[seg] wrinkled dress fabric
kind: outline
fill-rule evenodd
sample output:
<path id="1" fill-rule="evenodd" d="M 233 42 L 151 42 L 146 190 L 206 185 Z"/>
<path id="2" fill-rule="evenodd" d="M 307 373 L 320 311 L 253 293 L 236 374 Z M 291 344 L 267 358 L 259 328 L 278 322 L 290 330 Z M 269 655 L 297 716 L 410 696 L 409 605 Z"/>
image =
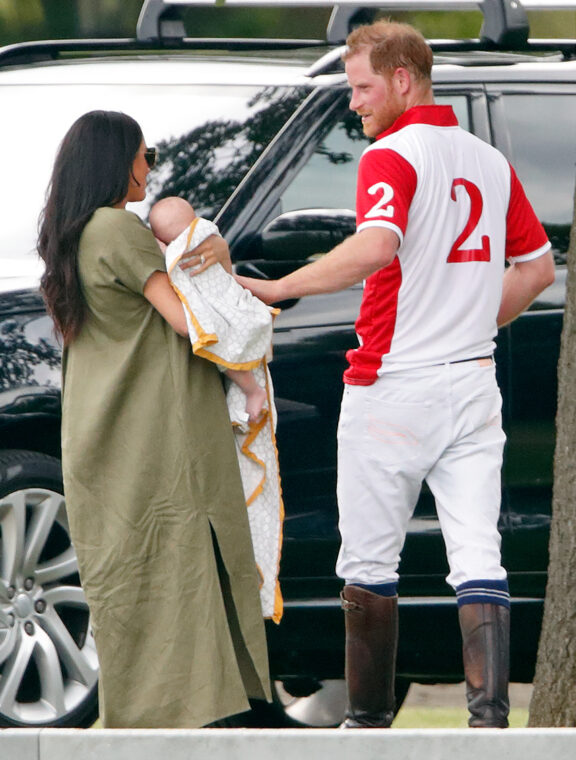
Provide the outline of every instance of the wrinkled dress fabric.
<path id="1" fill-rule="evenodd" d="M 88 307 L 88 317 L 79 336 L 64 353 L 62 438 L 64 483 L 71 534 L 90 611 L 100 666 L 100 708 L 104 727 L 198 727 L 249 708 L 248 698 L 270 698 L 265 634 L 258 592 L 258 582 L 238 465 L 222 383 L 216 365 L 193 355 L 188 339 L 180 337 L 142 295 L 147 278 L 156 270 L 166 271 L 163 257 L 151 233 L 135 214 L 121 209 L 98 209 L 83 232 L 79 254 L 79 274 Z"/>

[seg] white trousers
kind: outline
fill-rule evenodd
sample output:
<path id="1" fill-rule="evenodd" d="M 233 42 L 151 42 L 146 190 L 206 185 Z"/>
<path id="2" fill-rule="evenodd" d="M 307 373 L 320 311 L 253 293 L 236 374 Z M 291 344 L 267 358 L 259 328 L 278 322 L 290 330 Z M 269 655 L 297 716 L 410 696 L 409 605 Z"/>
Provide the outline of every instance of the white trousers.
<path id="1" fill-rule="evenodd" d="M 464 582 L 481 579 L 501 580 L 507 578 L 500 559 L 501 539 L 497 529 L 501 498 L 501 467 L 505 438 L 501 423 L 501 396 L 496 382 L 494 362 L 473 361 L 384 374 L 371 386 L 345 386 L 338 432 L 338 497 L 342 543 L 337 563 L 337 574 L 348 583 L 378 584 L 398 581 L 397 570 L 409 520 L 418 499 L 423 481 L 427 482 L 434 496 L 450 569 L 447 582 L 455 588 Z"/>

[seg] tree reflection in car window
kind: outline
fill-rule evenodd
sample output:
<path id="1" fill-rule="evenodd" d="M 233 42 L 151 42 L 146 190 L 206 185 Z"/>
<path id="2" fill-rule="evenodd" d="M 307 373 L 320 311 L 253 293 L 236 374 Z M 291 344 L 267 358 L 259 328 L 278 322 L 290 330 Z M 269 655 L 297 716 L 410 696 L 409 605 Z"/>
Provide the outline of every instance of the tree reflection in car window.
<path id="1" fill-rule="evenodd" d="M 314 152 L 290 185 L 284 191 L 281 197 L 282 212 L 311 208 L 334 208 L 355 210 L 356 175 L 358 163 L 363 151 L 371 142 L 363 133 L 360 118 L 348 109 L 336 124 L 319 143 Z M 436 102 L 440 105 L 451 105 L 454 109 L 459 122 L 463 128 L 470 129 L 467 96 L 444 93 L 436 94 Z"/>
<path id="2" fill-rule="evenodd" d="M 272 87 L 265 85 L 143 84 L 93 84 L 62 83 L 48 87 L 42 84 L 25 85 L 26 98 L 22 98 L 23 87 L 5 86 L 1 88 L 3 111 L 11 117 L 0 120 L 0 143 L 11 148 L 4 154 L 0 184 L 0 206 L 4 219 L 11 221 L 0 228 L 0 259 L 33 257 L 37 234 L 37 224 L 59 143 L 69 127 L 81 114 L 94 109 L 122 111 L 134 117 L 142 127 L 147 143 L 165 151 L 154 174 L 150 175 L 150 196 L 146 201 L 129 204 L 128 208 L 145 220 L 151 203 L 163 194 L 181 194 L 191 200 L 200 212 L 213 216 L 285 121 L 307 96 L 309 90 L 304 87 Z M 23 170 L 23 158 L 36 143 L 32 180 L 29 171 Z M 40 132 L 35 117 L 38 112 L 44 115 Z M 168 81 L 171 75 L 169 67 L 165 76 Z M 88 79 L 95 74 L 85 73 Z"/>
<path id="3" fill-rule="evenodd" d="M 354 209 L 357 165 L 362 153 L 370 141 L 363 134 L 360 120 L 355 113 L 348 110 L 320 142 L 291 184 L 285 189 L 281 197 L 282 212 L 310 208 L 341 208 Z"/>
<path id="4" fill-rule="evenodd" d="M 186 198 L 195 208 L 198 214 L 212 220 L 266 147 L 309 93 L 306 88 L 286 88 L 264 87 L 247 104 L 251 114 L 245 120 L 231 119 L 218 119 L 205 122 L 179 137 L 161 141 L 157 144 L 160 160 L 150 176 L 147 202 L 149 205 L 163 197 L 177 195 Z"/>
<path id="5" fill-rule="evenodd" d="M 49 318 L 45 316 L 26 318 L 8 318 L 0 322 L 0 391 L 40 385 L 58 387 L 60 376 L 60 350 L 57 344 L 49 342 L 42 333 L 42 328 L 49 336 Z M 39 322 L 43 323 L 41 328 L 36 327 Z"/>

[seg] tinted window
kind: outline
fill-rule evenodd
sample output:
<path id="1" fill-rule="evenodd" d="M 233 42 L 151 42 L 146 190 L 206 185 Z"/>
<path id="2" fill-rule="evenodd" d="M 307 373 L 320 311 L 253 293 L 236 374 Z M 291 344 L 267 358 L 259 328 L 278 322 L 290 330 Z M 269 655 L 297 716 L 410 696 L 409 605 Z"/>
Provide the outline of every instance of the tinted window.
<path id="1" fill-rule="evenodd" d="M 313 154 L 292 183 L 281 196 L 282 212 L 308 208 L 355 208 L 356 171 L 361 154 L 370 141 L 364 136 L 359 118 L 349 110 L 320 143 Z M 465 130 L 470 128 L 466 96 L 455 96 L 443 93 L 436 95 L 436 103 L 440 105 L 452 105 L 460 124 Z"/>
<path id="2" fill-rule="evenodd" d="M 565 262 L 573 213 L 576 158 L 576 97 L 572 94 L 549 95 L 543 94 L 504 94 L 502 100 L 512 151 L 511 160 L 531 202 L 545 227 L 552 243 L 557 263 Z"/>
<path id="3" fill-rule="evenodd" d="M 215 215 L 266 146 L 307 94 L 305 89 L 245 86 L 205 86 L 158 84 L 133 85 L 88 85 L 21 86 L 1 87 L 3 115 L 0 125 L 0 143 L 3 147 L 0 205 L 2 212 L 0 257 L 19 258 L 33 251 L 36 240 L 38 215 L 42 206 L 57 147 L 74 120 L 87 111 L 101 109 L 122 111 L 134 117 L 142 127 L 147 144 L 159 147 L 160 158 L 157 168 L 150 174 L 148 199 L 141 204 L 130 204 L 130 208 L 146 219 L 149 205 L 162 194 L 176 194 L 186 196 L 201 214 L 211 218 Z"/>
<path id="4" fill-rule="evenodd" d="M 355 208 L 356 175 L 359 159 L 369 140 L 363 134 L 360 121 L 356 115 L 348 111 L 328 133 L 318 146 L 289 187 L 284 192 L 281 197 L 282 212 L 310 208 Z"/>

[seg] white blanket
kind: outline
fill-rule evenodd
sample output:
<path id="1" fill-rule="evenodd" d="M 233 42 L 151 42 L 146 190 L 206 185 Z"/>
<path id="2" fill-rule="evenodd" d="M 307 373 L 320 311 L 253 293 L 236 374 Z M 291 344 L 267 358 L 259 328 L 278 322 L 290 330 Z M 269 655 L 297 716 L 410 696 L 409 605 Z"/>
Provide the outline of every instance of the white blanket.
<path id="1" fill-rule="evenodd" d="M 216 225 L 199 217 L 168 246 L 165 253 L 167 270 L 173 287 L 183 304 L 194 353 L 216 363 L 224 370 L 228 368 L 252 371 L 259 385 L 267 390 L 267 403 L 259 423 L 249 425 L 245 407 L 245 395 L 237 385 L 227 379 L 227 402 L 234 430 L 239 463 L 247 506 L 256 562 L 261 581 L 260 591 L 263 615 L 279 622 L 282 615 L 282 599 L 278 582 L 278 575 L 282 536 L 283 509 L 275 435 L 276 417 L 271 380 L 267 365 L 272 338 L 272 319 L 277 310 L 268 307 L 244 288 L 218 264 L 209 267 L 202 273 L 192 276 L 178 266 L 180 259 L 212 234 L 219 234 Z"/>

